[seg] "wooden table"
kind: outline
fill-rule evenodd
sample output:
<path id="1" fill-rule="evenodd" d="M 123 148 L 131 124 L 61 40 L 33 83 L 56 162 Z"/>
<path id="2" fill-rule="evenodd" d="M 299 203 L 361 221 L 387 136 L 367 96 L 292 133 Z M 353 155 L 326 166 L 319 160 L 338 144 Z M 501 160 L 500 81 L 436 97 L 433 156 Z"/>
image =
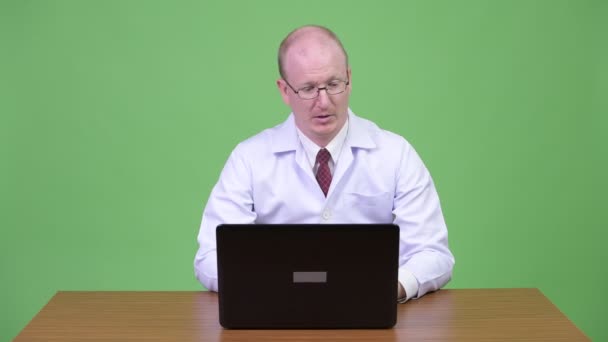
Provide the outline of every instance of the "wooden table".
<path id="1" fill-rule="evenodd" d="M 296 340 L 421 341 L 500 341 L 589 341 L 587 337 L 578 329 L 537 289 L 460 289 L 456 290 L 442 290 L 413 301 L 398 306 L 398 324 L 392 329 L 366 330 L 226 330 L 219 325 L 217 294 L 208 292 L 58 292 L 22 331 L 14 341 L 80 341 L 103 340 L 128 341 L 135 340 L 158 341 L 232 341 L 249 340 L 272 341 Z"/>

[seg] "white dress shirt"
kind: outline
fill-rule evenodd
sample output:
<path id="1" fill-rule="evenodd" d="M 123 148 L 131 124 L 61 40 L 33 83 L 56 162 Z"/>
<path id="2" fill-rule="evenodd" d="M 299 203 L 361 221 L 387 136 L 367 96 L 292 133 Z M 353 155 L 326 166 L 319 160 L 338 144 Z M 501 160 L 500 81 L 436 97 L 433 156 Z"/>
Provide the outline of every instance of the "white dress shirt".
<path id="1" fill-rule="evenodd" d="M 337 163 L 348 132 L 348 120 L 347 120 L 336 136 L 324 147 L 329 151 L 331 157 L 328 163 L 333 177 L 333 175 L 336 163 Z M 316 164 L 316 157 L 319 151 L 322 147 L 319 146 L 311 140 L 296 127 L 297 133 L 308 160 L 313 173 L 316 175 L 318 167 Z"/>
<path id="2" fill-rule="evenodd" d="M 204 211 L 198 237 L 199 247 L 194 262 L 196 278 L 209 290 L 217 291 L 217 258 L 214 228 L 223 223 L 396 223 L 400 228 L 399 263 L 398 280 L 405 287 L 407 298 L 417 298 L 440 288 L 450 280 L 455 259 L 448 247 L 447 231 L 437 194 L 431 176 L 412 146 L 403 137 L 381 129 L 370 121 L 358 117 L 349 110 L 349 117 L 342 146 L 336 156 L 332 152 L 333 172 L 332 182 L 326 197 L 317 183 L 313 168 L 316 147 L 307 153 L 305 139 L 300 139 L 292 113 L 281 125 L 263 131 L 239 144 L 232 152 L 209 198 Z"/>

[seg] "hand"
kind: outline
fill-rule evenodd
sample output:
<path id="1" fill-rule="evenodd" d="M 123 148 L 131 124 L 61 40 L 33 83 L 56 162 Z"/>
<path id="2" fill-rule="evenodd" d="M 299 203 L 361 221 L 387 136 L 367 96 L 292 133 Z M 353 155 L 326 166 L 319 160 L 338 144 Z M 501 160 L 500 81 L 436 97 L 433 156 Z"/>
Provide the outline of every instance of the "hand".
<path id="1" fill-rule="evenodd" d="M 406 297 L 406 292 L 404 288 L 401 284 L 402 283 L 398 282 L 398 299 L 401 299 Z"/>

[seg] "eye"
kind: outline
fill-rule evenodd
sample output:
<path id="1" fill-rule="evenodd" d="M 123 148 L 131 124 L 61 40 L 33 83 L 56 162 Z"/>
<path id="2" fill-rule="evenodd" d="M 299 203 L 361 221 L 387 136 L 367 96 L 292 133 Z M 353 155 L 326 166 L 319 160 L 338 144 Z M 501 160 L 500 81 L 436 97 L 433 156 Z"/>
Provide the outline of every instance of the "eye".
<path id="1" fill-rule="evenodd" d="M 298 91 L 301 92 L 309 93 L 315 90 L 316 88 L 312 86 L 307 86 L 302 88 Z"/>
<path id="2" fill-rule="evenodd" d="M 328 88 L 333 89 L 331 88 L 336 88 L 340 86 L 340 81 L 336 80 L 332 80 L 334 81 L 329 82 L 327 85 Z"/>

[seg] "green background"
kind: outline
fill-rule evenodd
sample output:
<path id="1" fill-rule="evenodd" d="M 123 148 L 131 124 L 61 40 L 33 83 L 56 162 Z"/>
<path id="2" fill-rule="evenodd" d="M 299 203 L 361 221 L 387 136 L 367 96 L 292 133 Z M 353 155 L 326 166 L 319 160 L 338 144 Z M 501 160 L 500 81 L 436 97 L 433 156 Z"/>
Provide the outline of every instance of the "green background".
<path id="1" fill-rule="evenodd" d="M 450 233 L 450 243 L 457 261 L 450 288 L 537 287 L 593 340 L 608 340 L 606 219 L 608 102 L 608 7 L 605 1 L 328 1 L 52 1 L 0 0 L 0 340 L 11 340 L 58 290 L 200 290 L 192 268 L 199 222 L 206 199 L 231 149 L 241 140 L 284 120 L 288 112 L 276 89 L 276 52 L 279 42 L 292 28 L 309 23 L 327 25 L 338 33 L 350 55 L 353 72 L 351 106 L 356 113 L 406 137 L 420 153 L 436 181 Z"/>

